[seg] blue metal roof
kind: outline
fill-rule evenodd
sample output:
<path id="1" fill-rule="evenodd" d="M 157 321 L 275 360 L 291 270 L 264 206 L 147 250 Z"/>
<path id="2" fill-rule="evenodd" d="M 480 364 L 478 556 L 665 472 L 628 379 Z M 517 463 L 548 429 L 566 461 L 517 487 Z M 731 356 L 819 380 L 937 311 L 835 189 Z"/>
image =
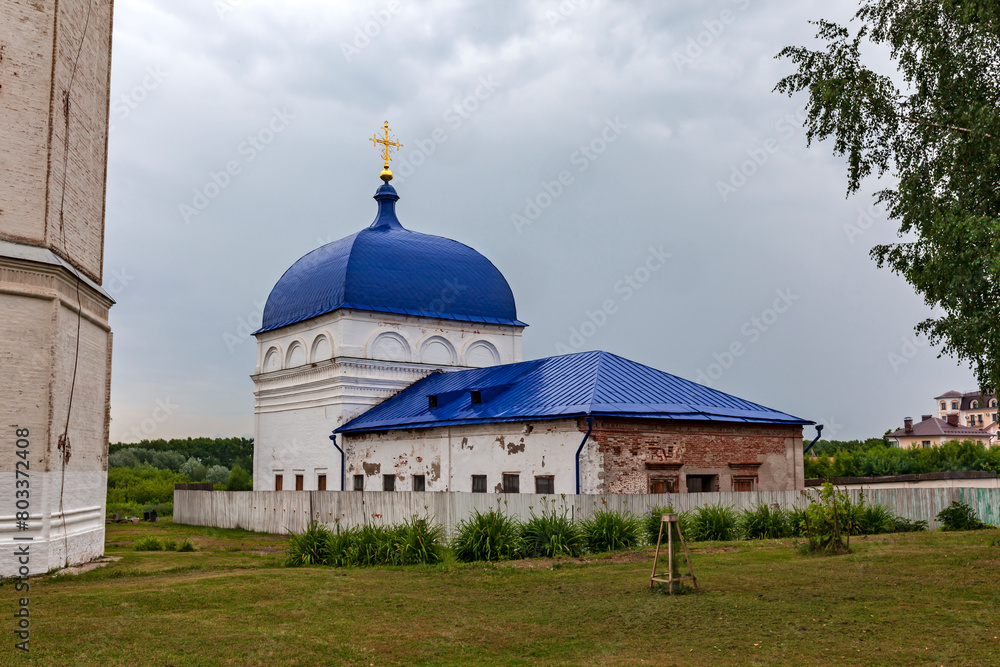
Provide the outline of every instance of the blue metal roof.
<path id="1" fill-rule="evenodd" d="M 339 434 L 492 422 L 553 419 L 589 415 L 659 419 L 809 425 L 813 422 L 770 409 L 606 352 L 594 351 L 477 369 L 431 374 L 336 430 Z M 481 403 L 473 406 L 470 394 L 474 389 L 481 393 Z M 428 398 L 437 395 L 437 408 L 430 409 Z"/>
<path id="2" fill-rule="evenodd" d="M 323 246 L 302 257 L 289 268 L 271 291 L 264 309 L 262 326 L 255 334 L 279 328 L 343 308 L 515 326 L 527 326 L 517 319 L 514 297 L 506 279 L 491 262 L 475 250 L 453 240 L 406 230 L 396 218 L 395 203 L 399 198 L 393 187 L 386 182 L 377 190 L 378 212 L 372 225 L 355 234 Z"/>

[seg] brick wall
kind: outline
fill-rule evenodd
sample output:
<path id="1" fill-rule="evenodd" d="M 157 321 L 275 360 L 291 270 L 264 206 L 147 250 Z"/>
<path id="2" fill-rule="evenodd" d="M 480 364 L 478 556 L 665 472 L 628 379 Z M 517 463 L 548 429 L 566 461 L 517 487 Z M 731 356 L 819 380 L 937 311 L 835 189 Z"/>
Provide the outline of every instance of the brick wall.
<path id="1" fill-rule="evenodd" d="M 597 445 L 601 464 L 601 491 L 608 493 L 650 493 L 650 479 L 674 479 L 679 492 L 685 492 L 688 475 L 717 475 L 717 487 L 707 491 L 733 491 L 733 476 L 754 478 L 755 490 L 774 490 L 802 488 L 802 430 L 800 426 L 790 426 L 755 424 L 727 424 L 715 422 L 660 422 L 648 420 L 597 418 L 591 434 L 592 446 Z M 586 432 L 586 425 L 581 419 L 578 428 Z"/>

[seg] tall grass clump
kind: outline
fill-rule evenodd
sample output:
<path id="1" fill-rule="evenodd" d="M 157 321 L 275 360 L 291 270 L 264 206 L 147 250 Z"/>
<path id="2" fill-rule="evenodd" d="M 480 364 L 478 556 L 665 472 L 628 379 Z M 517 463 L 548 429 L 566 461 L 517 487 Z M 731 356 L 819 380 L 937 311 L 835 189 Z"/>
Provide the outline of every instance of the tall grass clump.
<path id="1" fill-rule="evenodd" d="M 289 544 L 286 553 L 286 565 L 294 567 L 308 565 L 323 565 L 330 564 L 330 543 L 331 531 L 323 524 L 313 521 L 302 533 L 290 532 Z"/>
<path id="2" fill-rule="evenodd" d="M 732 506 L 709 505 L 695 509 L 689 522 L 689 526 L 684 528 L 686 538 L 689 534 L 692 541 L 729 541 L 737 538 L 737 514 Z"/>
<path id="3" fill-rule="evenodd" d="M 525 556 L 532 557 L 579 556 L 583 551 L 585 543 L 579 526 L 568 517 L 565 510 L 560 514 L 553 509 L 544 511 L 539 517 L 532 512 L 531 517 L 522 527 L 521 535 Z"/>
<path id="4" fill-rule="evenodd" d="M 755 507 L 742 510 L 738 516 L 737 524 L 739 534 L 746 539 L 774 539 L 792 536 L 792 529 L 790 522 L 789 513 L 779 507 L 773 507 L 765 503 L 760 503 Z"/>
<path id="5" fill-rule="evenodd" d="M 163 551 L 163 545 L 161 541 L 155 537 L 147 535 L 139 537 L 134 543 L 133 547 L 135 551 Z"/>
<path id="6" fill-rule="evenodd" d="M 472 516 L 457 525 L 451 547 L 457 559 L 463 562 L 512 560 L 522 556 L 521 529 L 518 521 L 502 512 L 498 507 L 485 512 L 475 510 Z"/>
<path id="7" fill-rule="evenodd" d="M 602 508 L 580 523 L 585 545 L 588 550 L 593 553 L 601 553 L 629 549 L 638 546 L 642 537 L 643 529 L 642 520 L 630 513 L 622 513 Z"/>
<path id="8" fill-rule="evenodd" d="M 414 516 L 391 530 L 393 541 L 393 547 L 390 554 L 391 564 L 399 565 L 422 564 L 436 564 L 444 561 L 444 530 L 442 526 L 432 523 L 429 519 Z"/>

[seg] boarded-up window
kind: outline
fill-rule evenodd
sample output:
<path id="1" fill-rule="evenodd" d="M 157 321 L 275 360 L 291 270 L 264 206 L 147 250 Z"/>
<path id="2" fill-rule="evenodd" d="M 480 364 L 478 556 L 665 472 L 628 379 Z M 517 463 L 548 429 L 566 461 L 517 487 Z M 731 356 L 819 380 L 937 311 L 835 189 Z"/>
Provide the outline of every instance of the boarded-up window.
<path id="1" fill-rule="evenodd" d="M 733 491 L 738 492 L 751 491 L 755 490 L 755 477 L 739 477 L 733 476 Z"/>
<path id="2" fill-rule="evenodd" d="M 687 475 L 687 490 L 691 493 L 714 492 L 718 491 L 718 475 Z"/>
<path id="3" fill-rule="evenodd" d="M 542 494 L 554 494 L 554 476 L 535 476 L 535 493 Z"/>
<path id="4" fill-rule="evenodd" d="M 275 474 L 275 491 L 279 491 L 283 490 L 283 474 Z"/>
<path id="5" fill-rule="evenodd" d="M 505 473 L 503 476 L 503 493 L 519 493 L 519 474 L 509 473 Z"/>
<path id="6" fill-rule="evenodd" d="M 396 475 L 383 475 L 383 491 L 395 491 Z"/>
<path id="7" fill-rule="evenodd" d="M 304 475 L 297 474 L 295 477 L 295 490 L 300 491 L 304 489 Z"/>
<path id="8" fill-rule="evenodd" d="M 325 474 L 319 474 L 317 478 L 317 486 L 318 490 L 323 491 L 327 491 L 327 479 Z"/>
<path id="9" fill-rule="evenodd" d="M 477 493 L 485 493 L 487 489 L 487 475 L 472 475 L 472 492 Z"/>
<path id="10" fill-rule="evenodd" d="M 353 491 L 364 491 L 364 475 L 359 474 L 353 476 Z"/>
<path id="11" fill-rule="evenodd" d="M 413 479 L 413 491 L 417 492 L 421 492 L 425 491 L 425 475 L 414 475 L 412 479 Z"/>
<path id="12" fill-rule="evenodd" d="M 669 477 L 660 477 L 650 478 L 649 483 L 649 493 L 656 494 L 677 493 L 678 485 L 678 480 L 676 476 Z"/>

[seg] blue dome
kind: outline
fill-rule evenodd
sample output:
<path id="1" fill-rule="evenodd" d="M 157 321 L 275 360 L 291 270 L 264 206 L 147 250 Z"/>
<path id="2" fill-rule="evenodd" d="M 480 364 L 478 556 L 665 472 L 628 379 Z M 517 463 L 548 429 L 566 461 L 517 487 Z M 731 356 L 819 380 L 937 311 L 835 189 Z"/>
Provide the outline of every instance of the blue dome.
<path id="1" fill-rule="evenodd" d="M 395 215 L 395 203 L 399 198 L 392 186 L 386 183 L 379 188 L 374 198 L 378 201 L 378 214 L 372 225 L 353 235 L 325 245 L 305 255 L 287 270 L 270 293 L 264 309 L 262 326 L 256 333 L 272 330 L 343 308 L 505 325 L 526 326 L 516 318 L 516 309 L 512 291 L 500 271 L 486 258 L 471 248 L 452 240 L 405 230 Z"/>

